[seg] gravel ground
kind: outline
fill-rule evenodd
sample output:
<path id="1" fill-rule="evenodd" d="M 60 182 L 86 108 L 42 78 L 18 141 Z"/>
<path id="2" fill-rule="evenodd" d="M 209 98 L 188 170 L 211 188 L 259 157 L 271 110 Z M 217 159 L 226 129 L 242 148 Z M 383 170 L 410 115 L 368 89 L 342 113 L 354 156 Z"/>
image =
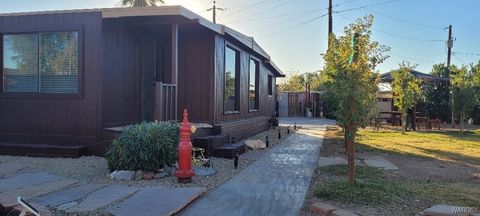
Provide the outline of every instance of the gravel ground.
<path id="1" fill-rule="evenodd" d="M 269 136 L 270 140 L 268 149 L 260 150 L 252 150 L 248 149 L 244 154 L 240 155 L 237 169 L 234 169 L 234 165 L 233 160 L 213 157 L 210 158 L 213 166 L 217 171 L 216 175 L 208 176 L 196 176 L 192 178 L 192 183 L 185 184 L 177 183 L 177 178 L 173 176 L 165 177 L 160 179 L 132 181 L 123 181 L 113 180 L 108 177 L 109 173 L 107 162 L 103 157 L 90 156 L 77 158 L 47 158 L 31 157 L 9 156 L 0 156 L 0 163 L 14 163 L 21 164 L 23 169 L 18 172 L 33 171 L 45 171 L 67 177 L 71 178 L 78 179 L 80 184 L 95 183 L 120 184 L 138 187 L 151 186 L 184 187 L 206 187 L 207 193 L 214 190 L 223 184 L 268 152 L 271 148 L 279 143 L 293 133 L 293 129 L 287 135 L 287 129 L 283 127 L 269 130 L 247 139 L 259 139 L 265 141 L 265 137 Z M 98 211 L 85 213 L 79 215 L 109 215 L 104 212 L 105 208 Z M 278 129 L 282 129 L 282 139 L 278 139 Z M 65 215 L 61 212 L 55 211 L 53 215 Z"/>

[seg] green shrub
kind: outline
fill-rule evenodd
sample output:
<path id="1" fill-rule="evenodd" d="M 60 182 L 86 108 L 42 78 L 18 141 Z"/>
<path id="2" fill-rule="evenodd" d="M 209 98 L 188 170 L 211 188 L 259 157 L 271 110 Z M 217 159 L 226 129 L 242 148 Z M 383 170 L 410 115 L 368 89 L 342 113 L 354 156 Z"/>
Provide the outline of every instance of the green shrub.
<path id="1" fill-rule="evenodd" d="M 127 126 L 122 132 L 120 136 L 113 141 L 106 154 L 106 158 L 108 162 L 108 166 L 111 171 L 116 170 L 132 170 L 155 171 L 164 166 L 165 165 L 169 165 L 174 163 L 176 159 L 178 142 L 179 142 L 179 124 L 172 122 L 143 122 L 143 123 Z"/>

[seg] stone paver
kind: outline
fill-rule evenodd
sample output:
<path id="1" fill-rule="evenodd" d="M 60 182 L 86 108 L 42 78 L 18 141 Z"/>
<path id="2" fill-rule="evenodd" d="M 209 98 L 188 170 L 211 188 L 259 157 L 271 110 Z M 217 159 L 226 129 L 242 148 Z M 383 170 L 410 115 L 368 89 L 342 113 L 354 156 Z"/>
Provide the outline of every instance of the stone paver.
<path id="1" fill-rule="evenodd" d="M 86 196 L 90 193 L 101 188 L 106 186 L 106 184 L 87 184 L 73 187 L 63 191 L 59 191 L 33 199 L 32 201 L 38 204 L 51 207 L 55 207 L 64 204 L 80 199 Z"/>
<path id="2" fill-rule="evenodd" d="M 310 210 L 311 212 L 317 214 L 315 215 L 327 216 L 332 215 L 330 214 L 338 208 L 334 206 L 326 203 L 320 202 L 315 202 L 310 206 Z"/>
<path id="3" fill-rule="evenodd" d="M 17 163 L 3 163 L 1 164 L 0 165 L 0 176 L 9 175 L 14 173 L 24 168 L 23 167 L 21 164 Z"/>
<path id="4" fill-rule="evenodd" d="M 57 181 L 63 179 L 61 176 L 56 175 L 44 172 L 34 172 L 32 173 L 25 173 L 19 174 L 12 176 L 6 178 L 0 179 L 0 192 L 3 192 L 11 190 L 25 187 L 38 185 L 49 182 Z"/>
<path id="5" fill-rule="evenodd" d="M 336 210 L 334 210 L 331 215 L 332 216 L 358 216 L 358 215 L 351 211 L 340 209 Z"/>
<path id="6" fill-rule="evenodd" d="M 333 165 L 345 165 L 347 164 L 347 160 L 343 158 L 337 157 L 319 157 L 319 158 L 317 163 L 318 167 L 323 167 Z"/>
<path id="7" fill-rule="evenodd" d="M 469 213 L 474 213 L 473 208 L 469 208 L 457 206 L 445 205 L 435 205 L 423 211 L 423 214 L 427 216 L 452 216 L 469 215 Z"/>
<path id="8" fill-rule="evenodd" d="M 201 199 L 183 212 L 184 215 L 297 215 L 302 207 L 310 182 L 314 170 L 317 166 L 317 161 L 321 145 L 323 134 L 328 124 L 333 124 L 333 121 L 329 121 L 314 119 L 310 119 L 291 118 L 281 120 L 281 124 L 291 126 L 295 122 L 304 129 L 290 136 L 259 159 L 219 188 Z"/>
<path id="9" fill-rule="evenodd" d="M 66 212 L 70 213 L 75 212 L 84 212 L 98 209 L 130 195 L 138 191 L 138 188 L 131 187 L 120 185 L 111 185 L 104 188 L 98 190 L 90 194 L 81 202 L 77 205 L 73 207 L 66 210 Z"/>
<path id="10" fill-rule="evenodd" d="M 72 179 L 63 179 L 63 180 L 48 182 L 43 184 L 16 189 L 4 192 L 0 194 L 0 203 L 5 207 L 9 207 L 17 205 L 17 197 L 19 196 L 26 200 L 62 189 L 78 182 L 78 180 Z"/>
<path id="11" fill-rule="evenodd" d="M 380 168 L 387 170 L 398 170 L 398 167 L 389 161 L 381 157 L 374 157 L 370 158 L 364 159 L 364 163 L 368 166 Z"/>
<path id="12" fill-rule="evenodd" d="M 116 216 L 128 216 L 132 215 L 141 216 L 154 216 L 171 215 L 177 212 L 194 199 L 204 193 L 206 189 L 197 187 L 187 188 L 176 188 L 154 187 L 147 187 L 149 188 L 144 188 L 135 194 L 135 195 L 120 203 L 107 209 L 107 212 Z"/>

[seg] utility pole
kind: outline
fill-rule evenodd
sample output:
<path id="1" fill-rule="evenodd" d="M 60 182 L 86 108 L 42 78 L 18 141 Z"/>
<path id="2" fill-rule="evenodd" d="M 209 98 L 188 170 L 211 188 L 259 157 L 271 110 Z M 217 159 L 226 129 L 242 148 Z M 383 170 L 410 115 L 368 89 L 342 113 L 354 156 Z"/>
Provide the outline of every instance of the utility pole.
<path id="1" fill-rule="evenodd" d="M 332 4 L 332 0 L 329 0 L 328 15 L 328 38 L 327 36 L 328 40 L 328 48 L 330 48 L 330 39 L 331 35 L 333 32 L 333 24 L 332 13 L 332 9 L 333 5 Z"/>
<path id="2" fill-rule="evenodd" d="M 451 124 L 452 128 L 455 128 L 455 124 L 454 107 L 453 91 L 451 83 L 450 63 L 451 61 L 451 50 L 453 46 L 452 31 L 452 25 L 449 25 L 448 30 L 448 39 L 446 45 L 447 43 L 447 69 L 449 81 L 450 96 L 451 110 Z"/>
<path id="3" fill-rule="evenodd" d="M 220 8 L 216 7 L 216 1 L 213 1 L 213 7 L 208 9 L 207 10 L 207 11 L 211 11 L 213 12 L 212 19 L 213 23 L 216 23 L 216 11 L 218 10 L 222 11 L 226 10 L 224 8 Z"/>

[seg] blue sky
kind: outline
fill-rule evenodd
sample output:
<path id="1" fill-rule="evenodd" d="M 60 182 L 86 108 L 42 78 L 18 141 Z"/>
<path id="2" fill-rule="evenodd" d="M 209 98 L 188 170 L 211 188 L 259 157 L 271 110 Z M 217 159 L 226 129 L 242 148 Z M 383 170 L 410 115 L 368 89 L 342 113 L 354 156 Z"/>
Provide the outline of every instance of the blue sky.
<path id="1" fill-rule="evenodd" d="M 372 13 L 375 17 L 373 38 L 383 44 L 391 47 L 390 58 L 376 68 L 381 72 L 386 72 L 397 67 L 401 61 L 407 60 L 418 65 L 417 69 L 424 72 L 429 72 L 434 63 L 446 63 L 446 52 L 445 41 L 448 35 L 446 28 L 449 24 L 453 25 L 453 36 L 456 40 L 452 51 L 456 53 L 452 58 L 452 64 L 460 65 L 480 61 L 480 14 L 478 10 L 480 6 L 480 1 L 475 0 L 345 0 L 333 0 L 334 11 L 346 11 L 333 14 L 335 34 L 342 33 L 343 27 L 351 23 L 353 19 Z M 327 13 L 328 0 L 217 0 L 217 5 L 227 10 L 218 12 L 217 22 L 227 25 L 255 38 L 264 49 L 269 53 L 276 64 L 284 71 L 288 73 L 294 71 L 305 72 L 320 69 L 323 65 L 323 60 L 320 54 L 325 52 L 327 44 L 327 16 L 318 18 Z M 66 9 L 116 7 L 119 0 L 0 0 L 0 13 Z M 182 5 L 210 20 L 211 12 L 204 11 L 213 3 L 209 0 L 165 0 L 168 5 Z"/>

